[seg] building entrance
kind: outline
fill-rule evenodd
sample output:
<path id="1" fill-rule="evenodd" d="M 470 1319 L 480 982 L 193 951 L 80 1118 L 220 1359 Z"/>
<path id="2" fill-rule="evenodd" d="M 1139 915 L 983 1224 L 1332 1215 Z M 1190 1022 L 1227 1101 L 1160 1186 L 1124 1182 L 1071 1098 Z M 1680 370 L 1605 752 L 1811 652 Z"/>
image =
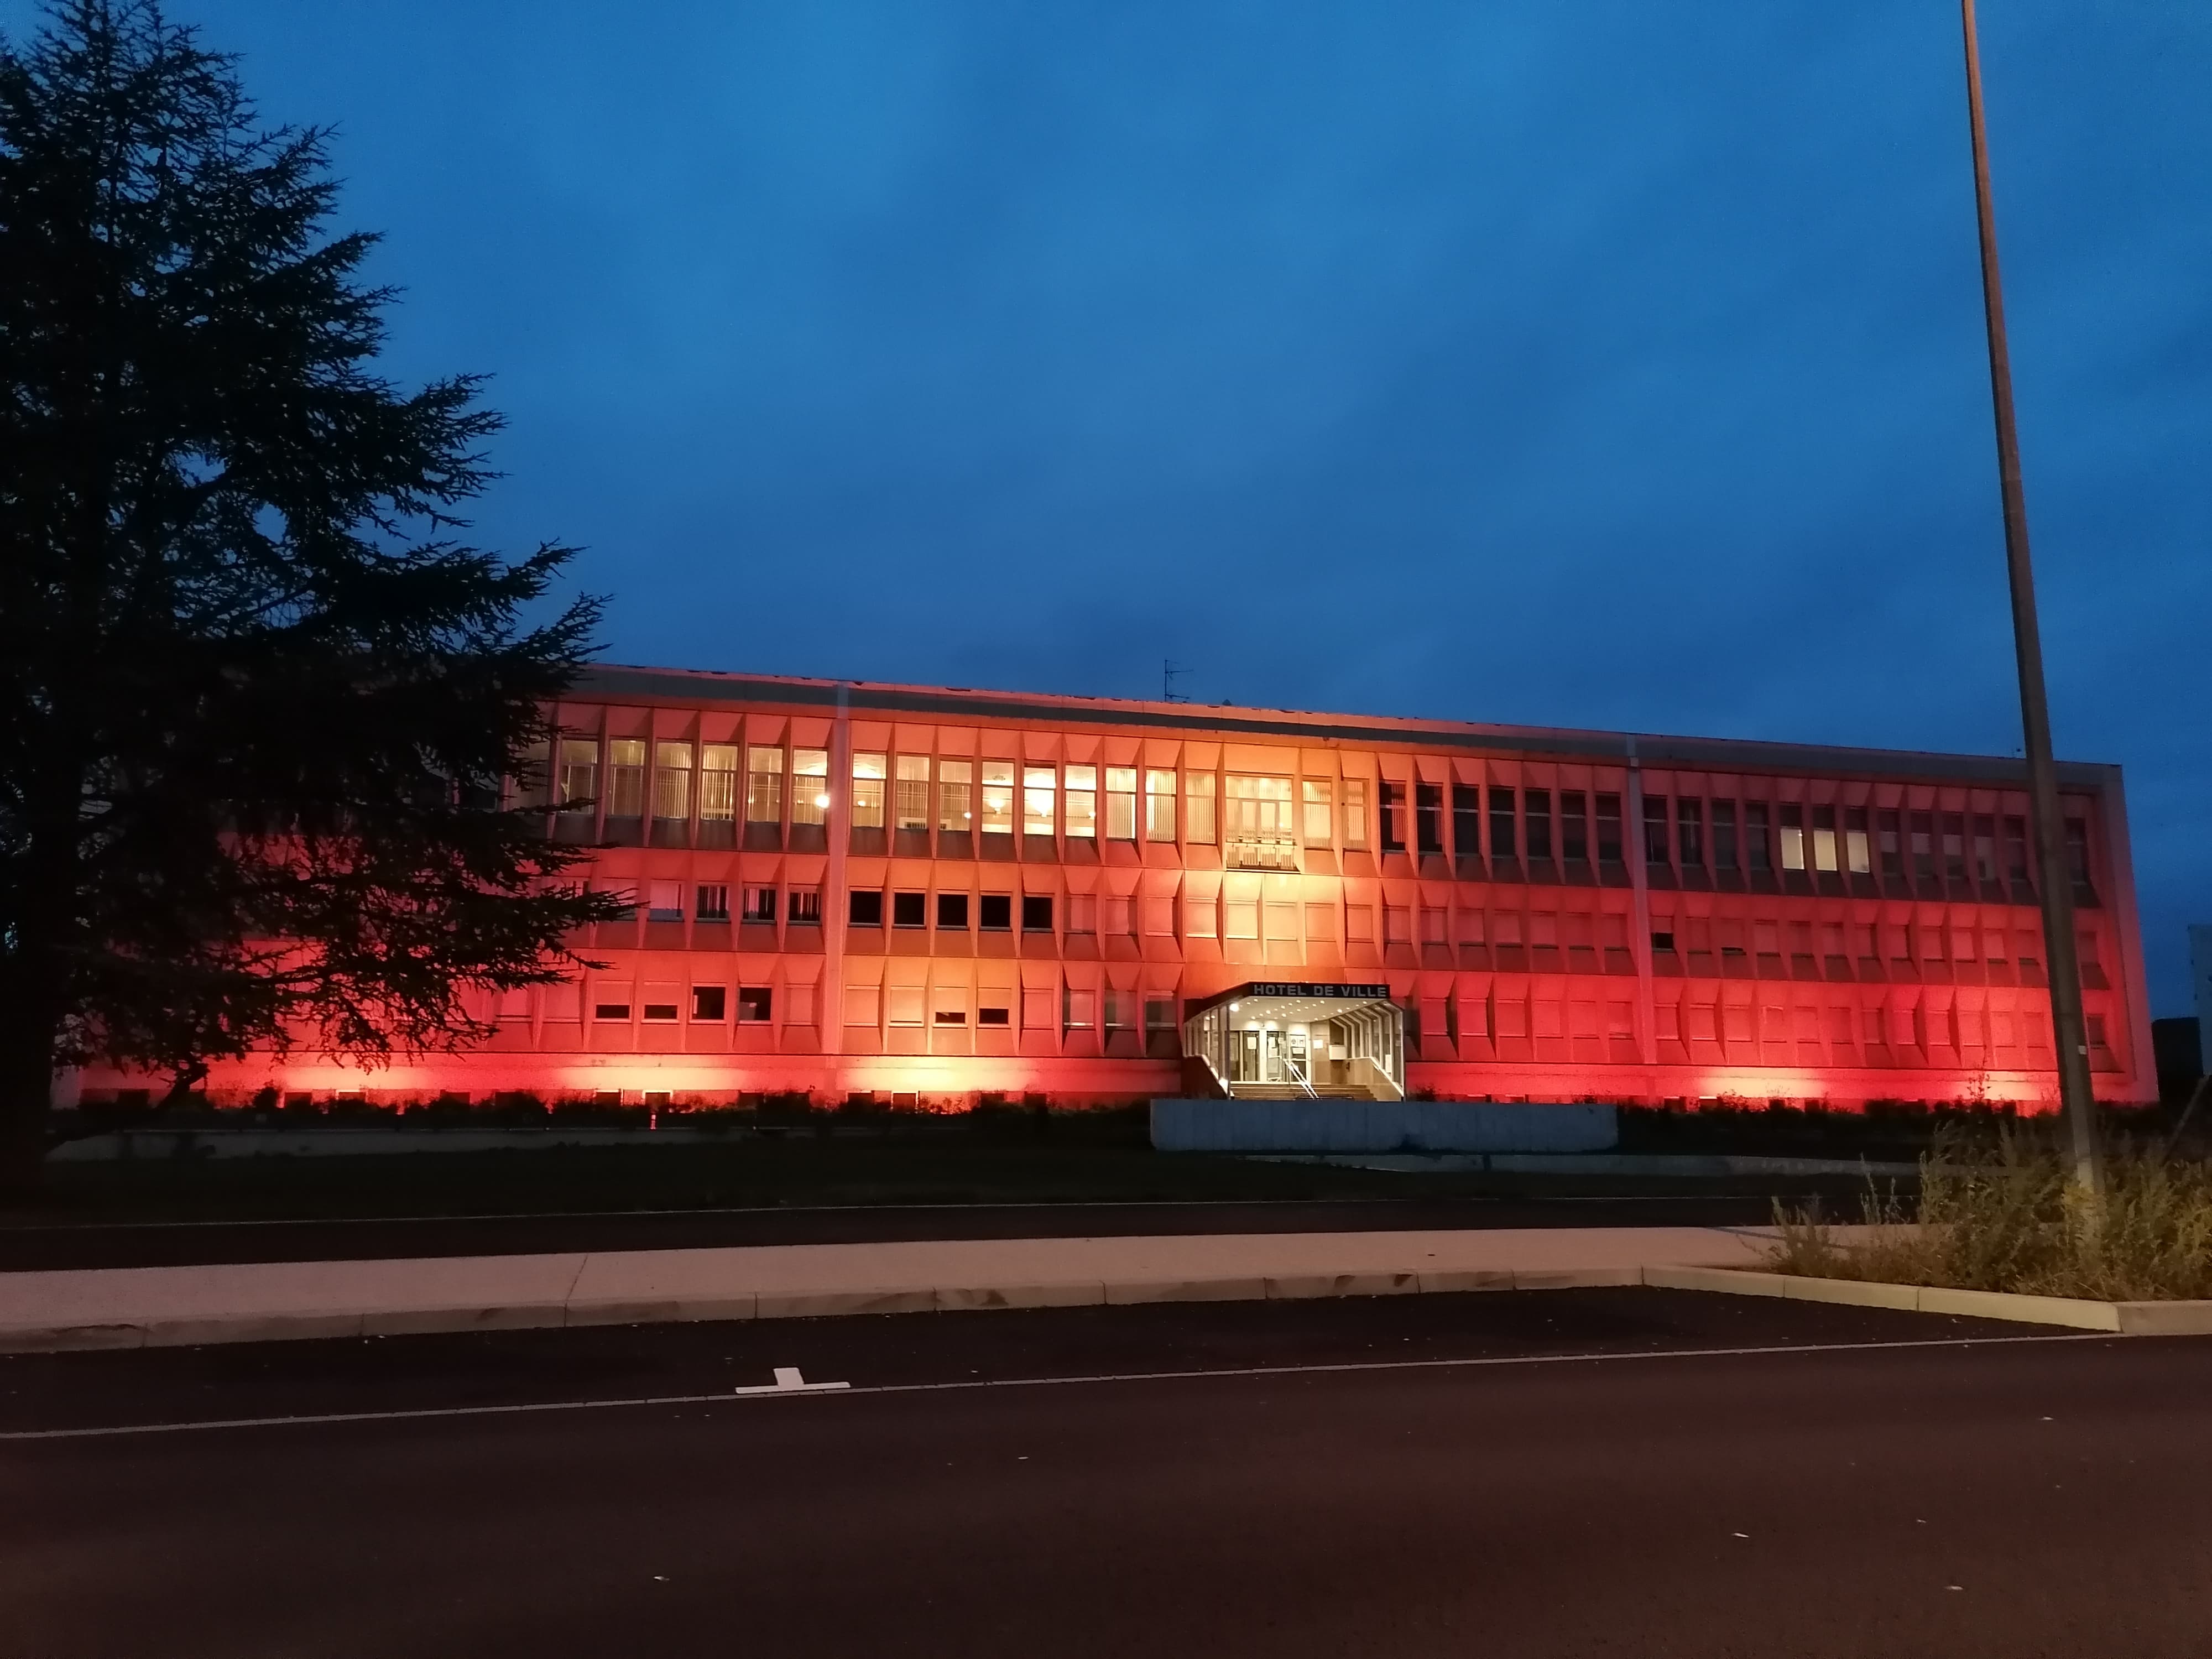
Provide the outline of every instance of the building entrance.
<path id="1" fill-rule="evenodd" d="M 1222 1091 L 1237 1097 L 1296 1097 L 1396 1099 L 1404 1095 L 1403 1016 L 1385 986 L 1256 981 L 1206 1000 L 1192 1007 L 1183 1026 L 1184 1054 L 1205 1060 Z"/>

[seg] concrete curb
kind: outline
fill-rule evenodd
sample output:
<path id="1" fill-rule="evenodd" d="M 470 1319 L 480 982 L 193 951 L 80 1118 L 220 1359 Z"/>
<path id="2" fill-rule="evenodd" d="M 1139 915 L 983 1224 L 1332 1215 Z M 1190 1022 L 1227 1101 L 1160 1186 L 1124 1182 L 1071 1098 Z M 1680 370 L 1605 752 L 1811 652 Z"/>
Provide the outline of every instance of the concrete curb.
<path id="1" fill-rule="evenodd" d="M 1643 1284 L 1644 1268 L 1596 1268 L 1365 1273 L 965 1285 L 656 1299 L 580 1297 L 490 1307 L 398 1309 L 219 1316 L 78 1325 L 0 1326 L 0 1354 L 538 1328 L 1206 1301 L 1304 1300 L 1345 1297 L 1613 1287 Z"/>
<path id="2" fill-rule="evenodd" d="M 1816 1278 L 1737 1269 L 1653 1267 L 1644 1270 L 1643 1282 L 1655 1287 L 1743 1295 L 1751 1295 L 2051 1325 L 2130 1335 L 2212 1334 L 2212 1301 L 2114 1302 Z"/>

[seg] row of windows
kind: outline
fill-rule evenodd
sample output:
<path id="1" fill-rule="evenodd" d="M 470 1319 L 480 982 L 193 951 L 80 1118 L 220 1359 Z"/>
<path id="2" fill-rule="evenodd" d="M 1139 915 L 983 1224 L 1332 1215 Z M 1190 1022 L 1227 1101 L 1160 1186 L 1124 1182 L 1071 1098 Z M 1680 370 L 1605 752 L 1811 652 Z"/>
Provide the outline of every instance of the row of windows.
<path id="1" fill-rule="evenodd" d="M 1053 933 L 1057 908 L 1068 933 L 1174 937 L 1211 938 L 1337 940 L 1340 916 L 1345 943 L 1375 943 L 1376 908 L 1363 904 L 1104 896 L 861 890 L 848 894 L 848 924 L 856 927 L 919 930 L 1012 932 Z M 1656 918 L 1650 941 L 1655 952 L 1741 957 L 1790 956 L 1903 960 L 2041 963 L 2043 939 L 2037 930 L 1958 922 L 1924 924 L 1753 920 L 1703 917 Z M 1626 950 L 1630 945 L 1626 915 L 1382 906 L 1382 943 Z M 739 918 L 747 924 L 820 925 L 819 889 L 772 885 L 741 886 Z M 647 883 L 648 920 L 683 921 L 683 885 L 672 880 Z M 701 883 L 694 888 L 696 919 L 708 922 L 731 920 L 729 886 Z M 2077 941 L 2084 972 L 2099 967 L 2099 935 L 2084 930 Z"/>
<path id="2" fill-rule="evenodd" d="M 1145 996 L 1116 988 L 987 988 L 854 985 L 847 988 L 842 1017 L 848 1027 L 969 1027 L 1011 1029 L 1018 1008 L 1024 1029 L 1088 1029 L 1102 1022 L 1109 1029 L 1133 1028 L 1140 1012 L 1147 1030 L 1169 1031 L 1176 1025 L 1176 999 Z M 644 1000 L 637 1001 L 628 981 L 596 981 L 586 1006 L 592 1024 L 680 1024 L 686 1006 L 673 985 L 647 991 Z M 729 987 L 699 983 L 690 988 L 689 1022 L 696 1024 L 727 1024 Z M 778 996 L 771 986 L 741 986 L 737 989 L 736 1016 L 739 1024 L 775 1024 Z M 803 983 L 783 988 L 782 1024 L 812 1026 L 817 1018 L 814 986 Z M 520 1002 L 504 1018 L 527 1018 Z"/>

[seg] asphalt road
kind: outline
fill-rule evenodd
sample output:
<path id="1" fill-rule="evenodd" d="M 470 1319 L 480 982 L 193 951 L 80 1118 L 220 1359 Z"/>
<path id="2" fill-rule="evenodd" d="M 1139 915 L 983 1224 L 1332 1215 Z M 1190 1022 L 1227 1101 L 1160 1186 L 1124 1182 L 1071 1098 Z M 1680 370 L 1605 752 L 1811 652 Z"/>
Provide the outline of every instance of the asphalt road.
<path id="1" fill-rule="evenodd" d="M 2211 1644 L 2212 1340 L 2087 1339 L 1923 1316 L 1644 1290 L 917 1316 L 9 1358 L 0 1370 L 0 1651 L 42 1656 L 572 1655 L 1488 1655 L 2002 1656 L 2203 1654 Z M 842 1393 L 729 1399 L 777 1365 L 854 1385 Z M 27 1433 L 288 1414 L 287 1423 L 27 1439 Z"/>
<path id="2" fill-rule="evenodd" d="M 1763 1196 L 1693 1194 L 1685 1195 L 1486 1197 L 1296 1201 L 884 1205 L 373 1219 L 71 1224 L 35 1224 L 0 1226 L 0 1272 L 70 1268 L 870 1242 L 892 1240 L 1547 1227 L 1758 1224 L 1771 1219 L 1771 1199 Z"/>

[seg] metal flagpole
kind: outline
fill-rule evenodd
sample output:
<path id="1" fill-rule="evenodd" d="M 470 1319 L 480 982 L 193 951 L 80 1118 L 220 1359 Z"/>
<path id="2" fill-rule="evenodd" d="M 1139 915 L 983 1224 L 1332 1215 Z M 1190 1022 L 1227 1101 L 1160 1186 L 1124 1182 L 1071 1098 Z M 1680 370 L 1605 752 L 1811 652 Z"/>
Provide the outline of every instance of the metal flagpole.
<path id="1" fill-rule="evenodd" d="M 1989 172 L 1974 0 L 1961 0 L 1966 73 L 1981 263 L 2004 528 L 2032 812 L 2061 1101 L 2069 1126 L 2076 1182 L 2093 1191 L 2101 1191 L 2102 1176 L 2078 966 L 2069 860 L 2058 800 L 2024 502 Z"/>

